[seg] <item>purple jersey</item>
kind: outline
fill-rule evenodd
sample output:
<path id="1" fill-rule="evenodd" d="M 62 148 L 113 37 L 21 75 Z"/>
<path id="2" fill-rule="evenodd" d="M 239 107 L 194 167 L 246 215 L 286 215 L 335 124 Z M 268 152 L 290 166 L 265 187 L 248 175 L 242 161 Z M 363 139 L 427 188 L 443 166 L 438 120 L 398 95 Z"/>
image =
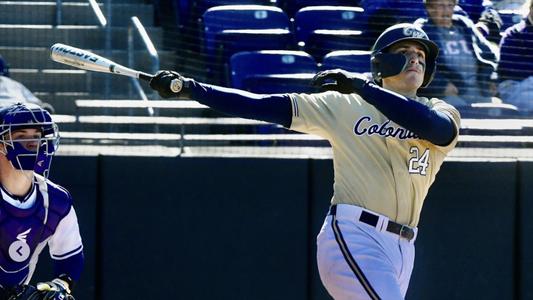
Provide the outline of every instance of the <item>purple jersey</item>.
<path id="1" fill-rule="evenodd" d="M 50 254 L 55 261 L 61 261 L 77 255 L 81 256 L 83 248 L 79 231 L 76 214 L 72 205 L 72 199 L 68 191 L 48 180 L 44 181 L 42 177 L 36 175 L 37 180 L 28 198 L 35 202 L 31 207 L 23 208 L 15 206 L 11 197 L 3 189 L 1 192 L 2 200 L 0 200 L 0 286 L 6 288 L 29 282 L 35 268 L 39 255 L 48 243 Z M 69 268 L 81 269 L 81 266 L 70 266 Z M 83 260 L 73 260 L 76 264 L 80 264 Z"/>

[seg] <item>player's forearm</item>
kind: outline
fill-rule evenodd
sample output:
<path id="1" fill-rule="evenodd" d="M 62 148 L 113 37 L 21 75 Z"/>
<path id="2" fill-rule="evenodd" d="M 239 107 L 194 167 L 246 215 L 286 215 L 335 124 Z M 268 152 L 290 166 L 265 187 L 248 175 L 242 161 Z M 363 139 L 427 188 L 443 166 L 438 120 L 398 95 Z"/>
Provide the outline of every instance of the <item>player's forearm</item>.
<path id="1" fill-rule="evenodd" d="M 418 102 L 395 93 L 386 90 L 372 83 L 367 83 L 360 91 L 361 96 L 369 103 L 373 105 L 392 121 L 413 132 L 423 139 L 427 140 L 436 145 L 447 145 L 452 142 L 457 133 L 455 126 L 449 116 Z"/>
<path id="2" fill-rule="evenodd" d="M 248 119 L 260 120 L 267 122 L 279 124 L 286 127 L 290 127 L 292 116 L 291 102 L 288 95 L 261 95 L 228 88 L 205 84 L 190 80 L 187 88 L 190 94 L 190 98 L 221 112 L 232 115 Z"/>
<path id="3" fill-rule="evenodd" d="M 67 274 L 74 282 L 78 281 L 81 275 L 83 268 L 84 262 L 84 258 L 83 252 L 79 253 L 65 259 L 60 260 L 54 259 L 53 261 L 54 269 L 54 273 L 56 277 L 62 274 Z"/>

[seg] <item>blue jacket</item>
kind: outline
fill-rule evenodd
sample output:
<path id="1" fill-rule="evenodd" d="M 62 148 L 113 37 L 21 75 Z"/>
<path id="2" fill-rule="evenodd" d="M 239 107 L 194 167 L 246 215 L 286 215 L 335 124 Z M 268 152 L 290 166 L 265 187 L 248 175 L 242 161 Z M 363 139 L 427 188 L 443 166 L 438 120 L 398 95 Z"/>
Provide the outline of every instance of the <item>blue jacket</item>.
<path id="1" fill-rule="evenodd" d="M 477 75 L 478 86 L 480 90 L 489 96 L 489 84 L 496 69 L 499 54 L 498 48 L 491 44 L 474 26 L 475 24 L 467 17 L 455 13 L 452 18 L 454 26 L 462 31 L 463 35 L 473 42 L 468 45 L 477 58 Z M 452 82 L 460 91 L 465 85 L 462 81 L 462 77 L 457 73 L 448 68 L 443 62 L 441 53 L 437 59 L 437 71 L 431 84 L 427 87 L 419 91 L 420 94 L 427 97 L 434 97 L 443 98 L 444 90 L 448 82 Z M 438 33 L 438 28 L 430 18 L 419 19 L 414 23 L 421 26 L 428 35 L 429 38 L 442 48 L 443 44 Z"/>
<path id="2" fill-rule="evenodd" d="M 526 18 L 519 23 L 511 27 L 506 30 L 500 44 L 500 60 L 497 69 L 499 81 L 512 80 L 516 80 L 521 81 L 533 75 L 533 25 L 529 19 Z"/>

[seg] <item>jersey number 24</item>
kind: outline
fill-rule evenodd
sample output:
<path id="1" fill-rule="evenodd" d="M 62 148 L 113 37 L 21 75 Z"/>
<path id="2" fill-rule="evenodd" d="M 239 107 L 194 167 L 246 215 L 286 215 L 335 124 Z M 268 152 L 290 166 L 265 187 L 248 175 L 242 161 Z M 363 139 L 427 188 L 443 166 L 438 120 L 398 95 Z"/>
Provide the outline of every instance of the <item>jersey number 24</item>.
<path id="1" fill-rule="evenodd" d="M 410 148 L 410 153 L 414 155 L 409 159 L 409 173 L 411 174 L 415 174 L 426 175 L 426 171 L 429 165 L 429 149 L 425 149 L 421 155 L 419 150 L 418 147 L 414 146 Z"/>

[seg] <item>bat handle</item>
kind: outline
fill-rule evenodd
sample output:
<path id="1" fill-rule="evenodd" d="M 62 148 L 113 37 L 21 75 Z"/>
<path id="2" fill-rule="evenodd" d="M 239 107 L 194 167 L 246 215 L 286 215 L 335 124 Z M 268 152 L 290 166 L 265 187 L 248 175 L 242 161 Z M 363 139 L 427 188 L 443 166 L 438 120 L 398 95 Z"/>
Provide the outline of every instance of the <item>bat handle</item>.
<path id="1" fill-rule="evenodd" d="M 149 82 L 154 76 L 147 73 L 141 72 L 139 72 L 138 77 L 139 79 Z"/>
<path id="2" fill-rule="evenodd" d="M 182 90 L 183 86 L 183 84 L 182 80 L 178 79 L 175 79 L 171 81 L 170 86 L 171 91 L 175 92 L 173 93 L 178 93 Z M 139 72 L 138 77 L 143 80 L 149 82 L 150 82 L 153 77 L 154 79 L 154 76 L 143 72 Z"/>

